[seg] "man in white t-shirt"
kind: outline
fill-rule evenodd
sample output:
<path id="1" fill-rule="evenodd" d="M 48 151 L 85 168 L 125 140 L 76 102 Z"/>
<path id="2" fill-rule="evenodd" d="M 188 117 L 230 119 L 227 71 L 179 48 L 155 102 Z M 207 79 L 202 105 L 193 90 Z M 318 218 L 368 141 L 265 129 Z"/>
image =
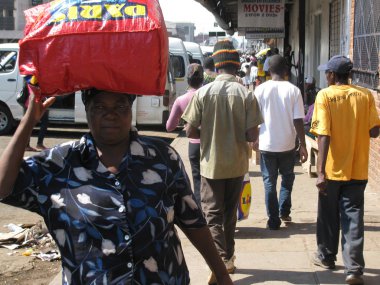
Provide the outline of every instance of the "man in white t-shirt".
<path id="1" fill-rule="evenodd" d="M 291 222 L 290 211 L 291 213 L 291 195 L 293 184 L 295 177 L 294 171 L 295 159 L 296 137 L 298 137 L 300 144 L 299 153 L 302 162 L 306 161 L 308 155 L 305 146 L 305 138 L 303 124 L 304 110 L 302 97 L 300 89 L 284 79 L 287 73 L 287 67 L 285 59 L 281 56 L 277 55 L 273 55 L 269 62 L 269 69 L 272 79 L 256 87 L 254 92 L 259 104 L 265 122 L 260 127 L 260 131 L 258 148 L 260 151 L 260 165 L 264 183 L 265 193 L 265 200 L 268 218 L 267 227 L 271 230 L 275 230 L 279 229 L 282 221 L 287 222 Z M 279 199 L 277 197 L 277 179 L 279 172 L 282 177 Z"/>

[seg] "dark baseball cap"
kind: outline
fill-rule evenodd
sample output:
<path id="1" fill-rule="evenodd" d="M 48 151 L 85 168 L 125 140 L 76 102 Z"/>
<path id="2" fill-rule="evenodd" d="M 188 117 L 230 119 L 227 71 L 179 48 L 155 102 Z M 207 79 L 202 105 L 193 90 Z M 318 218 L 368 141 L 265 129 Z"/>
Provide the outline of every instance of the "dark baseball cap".
<path id="1" fill-rule="evenodd" d="M 344 74 L 349 73 L 353 67 L 353 64 L 350 59 L 342 55 L 336 55 L 331 58 L 326 64 L 323 64 L 318 66 L 318 70 L 323 71 L 329 71 L 337 73 Z"/>

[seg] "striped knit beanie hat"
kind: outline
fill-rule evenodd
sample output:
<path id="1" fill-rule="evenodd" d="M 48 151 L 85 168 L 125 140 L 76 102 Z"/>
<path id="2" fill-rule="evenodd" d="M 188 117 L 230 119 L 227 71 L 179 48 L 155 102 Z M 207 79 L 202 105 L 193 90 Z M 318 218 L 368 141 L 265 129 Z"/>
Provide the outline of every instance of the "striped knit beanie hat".
<path id="1" fill-rule="evenodd" d="M 231 67 L 239 69 L 240 67 L 240 59 L 239 55 L 237 51 L 234 47 L 231 41 L 227 39 L 227 40 L 218 41 L 215 45 L 214 47 L 214 51 L 212 57 L 214 60 L 215 68 L 217 69 L 221 69 Z"/>

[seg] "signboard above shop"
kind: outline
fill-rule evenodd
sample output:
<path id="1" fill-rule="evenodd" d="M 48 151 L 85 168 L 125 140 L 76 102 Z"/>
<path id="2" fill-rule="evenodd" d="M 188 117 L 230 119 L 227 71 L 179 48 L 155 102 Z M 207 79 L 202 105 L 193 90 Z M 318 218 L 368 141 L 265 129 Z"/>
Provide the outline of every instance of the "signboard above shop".
<path id="1" fill-rule="evenodd" d="M 280 38 L 284 37 L 285 25 L 284 20 L 285 4 L 285 0 L 238 0 L 238 23 L 239 31 L 245 32 L 246 37 L 250 39 L 271 38 Z"/>

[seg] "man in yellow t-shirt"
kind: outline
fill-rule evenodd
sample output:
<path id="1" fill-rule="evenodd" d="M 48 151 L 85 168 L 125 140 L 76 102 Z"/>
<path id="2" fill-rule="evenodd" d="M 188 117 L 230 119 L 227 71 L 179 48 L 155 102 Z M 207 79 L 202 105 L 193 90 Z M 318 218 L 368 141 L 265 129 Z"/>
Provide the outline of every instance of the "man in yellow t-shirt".
<path id="1" fill-rule="evenodd" d="M 316 185 L 319 191 L 317 226 L 317 240 L 318 250 L 313 259 L 314 264 L 327 269 L 334 269 L 339 242 L 339 231 L 342 227 L 342 252 L 347 284 L 363 284 L 362 278 L 364 266 L 363 248 L 364 240 L 364 192 L 368 178 L 368 169 L 370 138 L 378 137 L 379 133 L 380 120 L 375 105 L 374 98 L 369 90 L 349 84 L 349 75 L 353 65 L 347 57 L 339 55 L 332 57 L 325 65 L 320 65 L 318 69 L 325 72 L 329 87 L 321 90 L 318 94 L 315 102 L 312 123 L 310 132 L 318 136 L 318 146 L 319 152 L 317 164 L 317 172 L 318 176 Z"/>

